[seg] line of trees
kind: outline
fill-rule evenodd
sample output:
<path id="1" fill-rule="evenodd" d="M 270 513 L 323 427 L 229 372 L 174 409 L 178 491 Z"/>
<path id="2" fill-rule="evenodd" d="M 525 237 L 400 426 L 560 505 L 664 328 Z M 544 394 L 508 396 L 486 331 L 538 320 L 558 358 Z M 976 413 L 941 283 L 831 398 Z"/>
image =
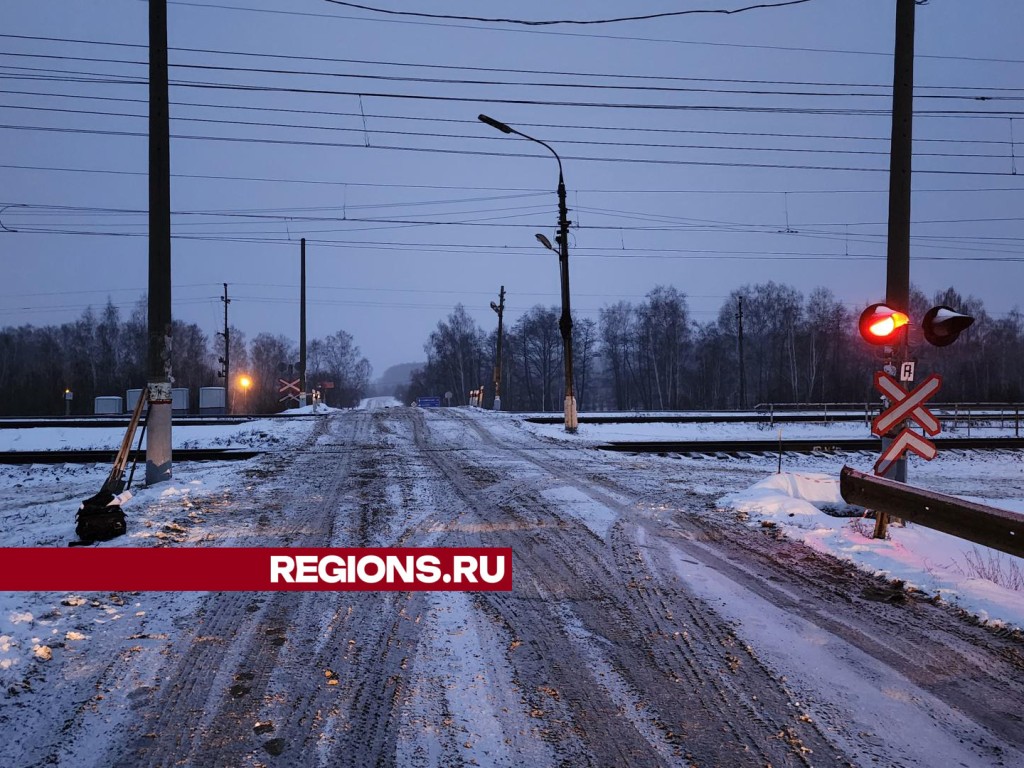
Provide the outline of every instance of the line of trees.
<path id="1" fill-rule="evenodd" d="M 24 326 L 0 328 L 0 414 L 11 416 L 63 414 L 65 388 L 74 392 L 72 413 L 90 414 L 95 396 L 125 395 L 126 390 L 143 387 L 147 380 L 147 309 L 143 299 L 125 319 L 111 302 L 98 312 L 88 308 L 78 320 L 58 326 Z M 278 388 L 281 363 L 293 364 L 300 359 L 297 344 L 286 337 L 260 333 L 247 343 L 243 331 L 231 327 L 231 399 L 233 412 L 268 413 L 282 410 Z M 330 382 L 333 386 L 323 389 L 325 403 L 339 408 L 354 405 L 368 391 L 371 367 L 347 332 L 341 330 L 330 336 L 310 341 L 307 348 L 307 385 L 311 387 Z M 192 407 L 197 410 L 199 387 L 223 386 L 218 359 L 224 355 L 224 338 L 218 333 L 212 342 L 197 324 L 174 321 L 172 326 L 173 386 L 189 389 Z M 239 385 L 239 376 L 244 372 L 252 381 L 252 388 L 245 392 Z"/>
<path id="2" fill-rule="evenodd" d="M 579 410 L 656 410 L 751 407 L 764 403 L 861 403 L 878 400 L 870 376 L 882 366 L 882 351 L 859 338 L 857 314 L 847 309 L 828 288 L 817 288 L 805 297 L 791 286 L 768 282 L 733 290 L 712 322 L 700 323 L 691 317 L 685 294 L 671 286 L 656 286 L 640 303 L 621 301 L 601 309 L 598 320 L 574 319 L 573 336 L 575 387 Z M 962 296 L 951 288 L 929 297 L 913 289 L 910 316 L 918 322 L 929 307 L 942 303 L 977 319 L 954 346 L 938 349 L 925 343 L 918 327 L 911 327 L 910 354 L 922 372 L 938 372 L 945 378 L 940 399 L 951 402 L 1019 402 L 1024 396 L 1024 317 L 1018 309 L 1001 319 L 989 317 L 980 299 Z M 561 411 L 564 395 L 563 354 L 557 308 L 535 305 L 506 330 L 501 365 L 503 410 Z M 404 399 L 452 392 L 454 404 L 467 404 L 470 391 L 484 384 L 491 405 L 497 337 L 481 329 L 460 304 L 430 335 L 425 345 L 427 363 L 414 373 Z M 742 347 L 740 343 L 740 306 L 742 310 Z"/>

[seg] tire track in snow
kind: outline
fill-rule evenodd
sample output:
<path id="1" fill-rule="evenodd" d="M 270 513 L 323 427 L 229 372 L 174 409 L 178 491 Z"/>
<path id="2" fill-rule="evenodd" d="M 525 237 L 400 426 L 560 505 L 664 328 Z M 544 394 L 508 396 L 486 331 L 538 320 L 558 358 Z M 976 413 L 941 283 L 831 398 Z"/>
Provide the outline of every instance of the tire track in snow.
<path id="1" fill-rule="evenodd" d="M 486 431 L 469 421 L 483 445 L 499 455 L 486 458 L 490 468 L 513 479 L 496 485 L 483 496 L 467 482 L 475 456 L 472 451 L 430 453 L 438 465 L 467 496 L 474 496 L 481 530 L 488 531 L 488 544 L 514 547 L 516 594 L 480 594 L 524 646 L 529 643 L 534 654 L 509 655 L 523 679 L 541 680 L 539 689 L 554 689 L 567 704 L 546 720 L 554 741 L 574 745 L 573 763 L 669 764 L 807 765 L 809 749 L 816 748 L 817 765 L 844 764 L 818 729 L 800 720 L 788 696 L 762 666 L 752 663 L 733 668 L 720 644 L 730 639 L 730 627 L 720 620 L 681 632 L 672 612 L 701 616 L 710 611 L 693 597 L 676 588 L 670 604 L 651 609 L 650 593 L 668 593 L 664 588 L 641 588 L 656 578 L 633 553 L 614 540 L 605 541 L 544 497 L 541 487 L 551 470 L 535 453 L 502 447 Z M 599 503 L 622 513 L 622 502 L 600 493 Z M 594 490 L 569 477 L 569 484 L 595 499 Z M 622 715 L 625 700 L 636 715 L 632 720 Z M 757 717 L 762 707 L 776 707 L 776 711 Z M 579 642 L 582 637 L 598 638 L 599 644 Z M 740 687 L 731 678 L 745 680 Z"/>
<path id="2" fill-rule="evenodd" d="M 945 607 L 903 591 L 887 582 L 790 540 L 754 531 L 720 514 L 686 514 L 671 497 L 653 506 L 678 510 L 673 513 L 639 514 L 639 508 L 621 510 L 636 523 L 634 531 L 653 568 L 672 571 L 666 551 L 673 550 L 729 579 L 788 614 L 799 617 L 879 664 L 923 693 L 914 700 L 947 730 L 969 745 L 973 753 L 998 762 L 1012 749 L 1024 751 L 1024 721 L 1019 714 L 1024 708 L 1024 648 L 1018 635 L 978 626 Z M 624 497 L 637 497 L 629 472 L 615 471 L 630 464 L 603 456 L 593 462 L 606 470 L 592 473 L 583 481 L 579 476 L 578 461 L 566 461 L 566 450 L 518 450 L 523 459 L 549 468 L 552 473 L 602 503 L 614 507 Z M 832 716 L 830 731 L 848 745 L 858 742 L 849 732 L 850 713 Z M 865 748 L 876 759 L 898 759 L 881 744 L 868 743 Z M 463 418 L 482 439 L 496 445 L 501 444 L 475 421 Z M 715 499 L 696 492 L 689 501 L 714 509 Z M 651 555 L 656 548 L 663 551 L 659 565 Z M 888 695 L 914 696 L 912 692 L 898 694 L 892 689 Z M 881 676 L 874 683 L 885 686 Z"/>

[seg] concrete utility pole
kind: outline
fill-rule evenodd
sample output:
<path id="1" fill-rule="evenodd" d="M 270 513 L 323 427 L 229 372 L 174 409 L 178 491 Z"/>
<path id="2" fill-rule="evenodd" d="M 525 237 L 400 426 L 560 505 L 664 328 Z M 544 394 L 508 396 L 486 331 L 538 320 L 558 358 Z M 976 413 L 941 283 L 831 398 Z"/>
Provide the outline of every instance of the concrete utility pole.
<path id="1" fill-rule="evenodd" d="M 146 484 L 150 485 L 172 479 L 171 429 L 172 421 L 171 318 L 171 258 L 167 19 L 167 0 L 150 0 L 149 7 L 149 278 L 148 291 L 148 391 L 149 407 L 147 419 Z"/>
<path id="2" fill-rule="evenodd" d="M 505 293 L 503 284 L 500 289 L 498 305 L 491 301 L 490 307 L 498 314 L 497 358 L 494 371 L 495 396 L 492 410 L 501 411 L 501 406 L 500 396 L 501 380 L 502 356 L 503 326 L 503 317 Z"/>
<path id="3" fill-rule="evenodd" d="M 897 0 L 894 63 L 889 189 L 886 302 L 891 308 L 909 314 L 910 279 L 909 274 L 912 155 L 912 134 L 914 66 L 914 33 L 916 0 Z M 905 334 L 900 352 L 905 352 L 906 344 Z"/>
<path id="4" fill-rule="evenodd" d="M 570 305 L 568 232 L 569 222 L 567 217 L 566 190 L 562 174 L 560 158 L 556 154 L 559 164 L 558 198 L 559 202 L 559 260 L 561 280 L 562 313 L 559 321 L 559 325 L 563 339 L 563 347 L 565 362 L 565 402 L 564 406 L 565 428 L 567 432 L 575 433 L 578 427 L 577 408 L 574 386 L 572 332 L 572 322 Z"/>
<path id="5" fill-rule="evenodd" d="M 307 404 L 306 373 L 306 353 L 307 349 L 306 340 L 306 239 L 301 237 L 300 244 L 300 331 L 299 335 L 300 355 L 299 367 L 300 387 L 300 399 L 299 404 L 302 408 Z"/>
<path id="6" fill-rule="evenodd" d="M 897 0 L 895 32 L 891 143 L 890 158 L 886 301 L 887 306 L 909 315 L 910 280 L 909 275 L 912 157 L 912 145 L 914 34 L 916 0 Z M 887 478 L 903 482 L 907 481 L 907 459 L 901 457 L 886 474 Z M 909 353 L 908 342 L 909 327 L 905 327 L 895 350 L 896 364 L 905 361 Z M 889 515 L 879 510 L 876 514 L 875 538 L 884 538 Z M 883 451 L 887 448 L 892 438 L 885 436 L 882 440 Z"/>
<path id="7" fill-rule="evenodd" d="M 743 333 L 743 319 L 742 296 L 738 296 L 738 309 L 736 317 L 738 322 L 738 350 L 739 372 L 739 409 L 745 409 L 746 405 L 745 386 L 744 350 Z"/>
<path id="8" fill-rule="evenodd" d="M 230 381 L 230 339 L 228 315 L 228 306 L 230 303 L 228 296 L 228 284 L 224 282 L 224 293 L 221 299 L 224 304 L 224 329 L 222 333 L 224 340 L 224 355 L 221 361 L 224 365 L 223 374 L 225 385 L 225 414 L 231 414 Z"/>

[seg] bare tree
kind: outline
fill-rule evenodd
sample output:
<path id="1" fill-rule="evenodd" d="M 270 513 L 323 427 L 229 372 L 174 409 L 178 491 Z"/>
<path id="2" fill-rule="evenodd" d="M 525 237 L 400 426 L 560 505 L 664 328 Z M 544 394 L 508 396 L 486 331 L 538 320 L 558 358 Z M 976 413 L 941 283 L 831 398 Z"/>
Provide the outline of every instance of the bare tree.
<path id="1" fill-rule="evenodd" d="M 340 329 L 335 334 L 311 342 L 307 351 L 307 381 L 311 383 L 330 382 L 333 386 L 324 389 L 325 402 L 329 405 L 340 407 L 349 407 L 357 404 L 369 388 L 369 380 L 372 373 L 372 368 L 367 360 L 362 356 L 351 335 Z"/>

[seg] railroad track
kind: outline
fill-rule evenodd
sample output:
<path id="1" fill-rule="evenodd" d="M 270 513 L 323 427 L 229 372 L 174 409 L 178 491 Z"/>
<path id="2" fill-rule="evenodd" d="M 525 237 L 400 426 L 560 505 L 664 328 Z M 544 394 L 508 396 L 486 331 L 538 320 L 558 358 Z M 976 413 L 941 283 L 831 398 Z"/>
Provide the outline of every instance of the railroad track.
<path id="1" fill-rule="evenodd" d="M 597 445 L 599 449 L 608 451 L 646 453 L 697 453 L 704 454 L 727 453 L 775 453 L 779 451 L 797 453 L 809 453 L 845 451 L 876 451 L 880 449 L 880 438 L 839 439 L 821 439 L 787 439 L 780 441 L 776 439 L 712 441 L 707 440 L 691 441 L 618 441 Z M 939 438 L 932 440 L 939 450 L 1018 450 L 1024 448 L 1024 438 Z"/>
<path id="2" fill-rule="evenodd" d="M 803 413 L 776 412 L 772 413 L 705 413 L 689 414 L 583 415 L 578 417 L 579 424 L 707 423 L 739 423 L 769 425 L 784 423 L 827 423 L 840 422 L 849 423 L 862 422 L 867 423 L 878 415 L 878 409 L 872 409 L 866 419 L 864 411 L 847 411 Z M 954 411 L 944 408 L 933 408 L 934 415 L 941 422 L 967 423 L 1000 422 L 1012 427 L 1017 421 L 1017 415 L 1011 410 L 1003 412 L 994 411 L 986 412 Z M 564 422 L 564 415 L 525 416 L 524 421 L 539 424 L 560 424 Z"/>
<path id="3" fill-rule="evenodd" d="M 615 441 L 597 445 L 598 450 L 620 452 L 649 453 L 695 453 L 702 454 L 777 453 L 780 449 L 780 442 L 776 439 L 759 440 L 639 441 Z M 52 451 L 0 451 L 0 464 L 43 464 L 112 463 L 116 454 L 115 450 L 56 450 Z M 829 453 L 841 451 L 877 451 L 880 447 L 879 439 L 786 439 L 781 442 L 781 449 L 784 453 Z M 1024 450 L 1024 438 L 940 438 L 932 440 L 940 450 Z M 172 452 L 176 461 L 226 461 L 250 459 L 267 452 L 253 449 L 179 449 Z M 128 460 L 145 462 L 144 451 L 132 451 Z"/>
<path id="4" fill-rule="evenodd" d="M 0 451 L 0 464 L 38 464 L 113 463 L 117 450 L 57 450 L 53 451 Z M 245 460 L 260 455 L 263 451 L 244 449 L 179 449 L 173 451 L 173 459 L 183 461 L 214 461 Z M 129 462 L 137 460 L 145 465 L 145 456 L 143 451 L 132 451 L 129 456 Z"/>
<path id="5" fill-rule="evenodd" d="M 59 417 L 34 419 L 20 418 L 0 418 L 0 429 L 20 429 L 45 427 L 76 428 L 125 428 L 129 422 L 129 415 L 113 417 Z M 212 416 L 208 417 L 174 417 L 172 426 L 240 425 L 262 417 L 226 416 Z"/>

